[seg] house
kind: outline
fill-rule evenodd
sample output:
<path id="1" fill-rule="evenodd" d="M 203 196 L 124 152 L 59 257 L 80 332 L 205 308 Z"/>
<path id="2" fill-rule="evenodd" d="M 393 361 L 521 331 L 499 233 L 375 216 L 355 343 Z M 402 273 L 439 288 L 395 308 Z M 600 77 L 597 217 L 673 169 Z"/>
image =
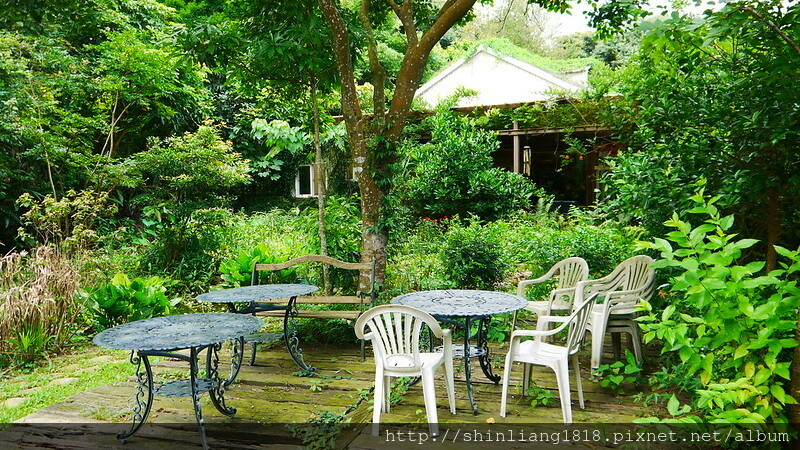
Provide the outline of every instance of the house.
<path id="1" fill-rule="evenodd" d="M 460 87 L 474 91 L 476 95 L 459 99 L 457 107 L 465 107 L 526 103 L 546 100 L 552 98 L 554 93 L 575 93 L 588 85 L 588 68 L 569 71 L 560 76 L 515 58 L 501 55 L 486 47 L 479 47 L 473 54 L 452 64 L 420 87 L 414 96 L 432 106 L 455 93 Z"/>
<path id="2" fill-rule="evenodd" d="M 506 129 L 496 129 L 500 146 L 493 156 L 495 165 L 526 176 L 555 196 L 555 207 L 564 212 L 572 205 L 583 206 L 594 203 L 599 188 L 598 179 L 607 168 L 602 162 L 602 156 L 617 154 L 617 145 L 611 137 L 609 129 L 600 125 L 588 123 L 565 128 L 547 128 L 527 129 L 514 122 Z M 473 91 L 475 95 L 460 98 L 454 109 L 467 113 L 477 110 L 508 109 L 539 103 L 576 103 L 574 94 L 588 86 L 588 66 L 556 74 L 510 56 L 502 55 L 490 48 L 480 47 L 472 55 L 450 65 L 419 88 L 414 96 L 431 107 L 463 88 Z M 300 168 L 293 193 L 298 197 L 315 196 L 313 181 L 315 175 L 310 166 Z M 585 154 L 570 154 L 569 147 L 575 140 L 586 143 L 588 148 Z"/>
<path id="3" fill-rule="evenodd" d="M 556 206 L 565 211 L 571 205 L 583 206 L 594 203 L 600 175 L 607 168 L 600 162 L 603 155 L 616 153 L 616 145 L 610 138 L 610 131 L 604 127 L 591 124 L 567 129 L 521 129 L 515 122 L 510 129 L 497 130 L 500 147 L 493 156 L 495 165 L 526 176 L 555 196 Z M 455 109 L 465 111 L 518 107 L 527 104 L 546 102 L 570 102 L 564 97 L 574 97 L 577 92 L 588 86 L 589 66 L 556 74 L 518 59 L 498 53 L 489 48 L 479 47 L 472 55 L 456 62 L 417 89 L 416 97 L 431 106 L 463 89 L 473 91 L 475 95 L 460 98 Z M 589 151 L 584 155 L 573 155 L 566 151 L 570 146 L 566 137 L 588 143 Z"/>

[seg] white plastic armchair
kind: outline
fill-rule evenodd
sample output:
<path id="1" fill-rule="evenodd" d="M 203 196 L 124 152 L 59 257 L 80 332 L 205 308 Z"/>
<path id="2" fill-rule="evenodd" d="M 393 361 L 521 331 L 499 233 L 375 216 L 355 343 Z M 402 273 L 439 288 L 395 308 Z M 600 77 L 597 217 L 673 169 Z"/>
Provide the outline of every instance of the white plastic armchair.
<path id="1" fill-rule="evenodd" d="M 434 383 L 434 373 L 440 366 L 444 365 L 446 385 L 451 414 L 455 414 L 455 398 L 453 360 L 451 330 L 442 329 L 436 319 L 427 313 L 412 307 L 400 305 L 381 305 L 368 310 L 359 317 L 355 324 L 355 332 L 358 338 L 371 341 L 374 353 L 376 367 L 374 397 L 373 424 L 372 434 L 378 437 L 381 412 L 390 412 L 390 403 L 389 398 L 391 377 L 414 377 L 418 376 L 422 377 L 423 393 L 431 436 L 437 436 L 439 432 Z M 420 351 L 420 342 L 423 325 L 427 327 L 432 335 L 443 340 L 443 352 L 429 353 Z"/>
<path id="2" fill-rule="evenodd" d="M 503 379 L 500 415 L 506 417 L 508 386 L 513 362 L 523 362 L 523 393 L 528 387 L 532 365 L 549 366 L 555 373 L 558 386 L 564 424 L 572 424 L 571 395 L 569 381 L 569 372 L 570 360 L 575 376 L 580 408 L 585 408 L 580 373 L 580 367 L 577 355 L 586 330 L 589 315 L 595 302 L 595 297 L 589 298 L 581 304 L 568 316 L 540 316 L 535 330 L 517 330 L 512 332 L 510 346 L 506 358 Z M 563 346 L 547 343 L 543 338 L 560 333 L 568 327 L 566 341 Z M 549 323 L 564 322 L 553 330 L 547 330 Z M 533 340 L 521 341 L 526 337 L 533 337 Z"/>
<path id="3" fill-rule="evenodd" d="M 579 282 L 575 291 L 576 301 L 602 293 L 598 298 L 598 304 L 593 307 L 587 327 L 592 336 L 592 346 L 591 367 L 596 370 L 600 364 L 606 332 L 610 332 L 618 338 L 618 334 L 624 332 L 630 334 L 637 360 L 642 361 L 641 339 L 638 324 L 635 320 L 637 308 L 641 301 L 650 299 L 654 290 L 655 271 L 652 267 L 653 259 L 645 255 L 638 255 L 623 261 L 608 275 L 601 278 Z M 615 339 L 615 348 L 619 344 Z"/>
<path id="4" fill-rule="evenodd" d="M 548 300 L 534 301 L 529 301 L 527 306 L 523 309 L 531 311 L 539 317 L 551 314 L 555 311 L 569 312 L 572 308 L 576 284 L 589 278 L 589 268 L 587 262 L 581 257 L 571 257 L 560 261 L 552 266 L 548 272 L 537 278 L 519 282 L 517 286 L 517 295 L 525 299 L 525 291 L 528 286 L 556 279 L 556 285 L 550 293 Z M 515 311 L 512 322 L 512 330 L 516 329 L 516 322 L 517 312 Z"/>

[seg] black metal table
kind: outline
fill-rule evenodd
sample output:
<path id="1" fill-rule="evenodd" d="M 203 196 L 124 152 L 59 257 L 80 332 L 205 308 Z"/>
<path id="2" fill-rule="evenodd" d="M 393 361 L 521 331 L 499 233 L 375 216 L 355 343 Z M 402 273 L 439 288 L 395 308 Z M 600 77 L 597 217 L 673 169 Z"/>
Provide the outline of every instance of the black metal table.
<path id="1" fill-rule="evenodd" d="M 191 396 L 203 448 L 208 449 L 199 395 L 203 392 L 209 392 L 213 405 L 223 414 L 230 416 L 235 415 L 236 409 L 225 404 L 224 392 L 229 380 L 222 380 L 219 374 L 219 351 L 223 341 L 234 340 L 259 329 L 262 323 L 258 318 L 228 313 L 203 313 L 151 318 L 124 324 L 105 330 L 94 337 L 93 341 L 96 345 L 107 348 L 131 351 L 130 362 L 136 366 L 137 391 L 130 430 L 118 434 L 117 438 L 123 442 L 141 428 L 148 416 L 152 406 L 154 395 L 173 398 Z M 155 388 L 149 356 L 161 356 L 180 359 L 189 362 L 190 379 L 167 382 Z M 199 374 L 198 361 L 200 353 L 206 349 L 206 376 L 201 378 Z M 189 349 L 189 356 L 176 351 Z"/>
<path id="2" fill-rule="evenodd" d="M 477 414 L 478 410 L 474 397 L 471 380 L 470 358 L 477 357 L 485 375 L 497 385 L 502 378 L 492 372 L 487 335 L 491 315 L 515 311 L 527 305 L 527 300 L 515 295 L 501 292 L 476 290 L 433 290 L 416 292 L 398 296 L 392 299 L 390 303 L 411 306 L 429 313 L 440 321 L 452 324 L 464 329 L 464 345 L 454 347 L 454 357 L 463 358 L 468 397 L 474 413 Z M 470 345 L 472 323 L 478 320 L 478 329 L 475 337 L 476 345 Z"/>
<path id="3" fill-rule="evenodd" d="M 305 363 L 297 334 L 295 322 L 297 315 L 296 297 L 317 291 L 318 287 L 305 284 L 265 284 L 226 289 L 210 292 L 197 296 L 196 300 L 213 303 L 226 303 L 231 312 L 239 314 L 253 314 L 263 311 L 285 310 L 284 317 L 283 338 L 288 351 L 293 360 L 301 369 L 313 372 L 315 368 Z M 235 378 L 242 361 L 243 355 L 242 350 L 246 336 L 234 343 L 234 349 L 233 353 L 234 361 L 238 358 L 238 367 L 235 363 L 236 374 L 232 371 L 231 379 Z M 263 303 L 272 300 L 284 299 L 288 299 L 287 304 Z M 245 303 L 245 307 L 237 308 L 236 303 Z M 241 346 L 237 352 L 237 345 Z"/>

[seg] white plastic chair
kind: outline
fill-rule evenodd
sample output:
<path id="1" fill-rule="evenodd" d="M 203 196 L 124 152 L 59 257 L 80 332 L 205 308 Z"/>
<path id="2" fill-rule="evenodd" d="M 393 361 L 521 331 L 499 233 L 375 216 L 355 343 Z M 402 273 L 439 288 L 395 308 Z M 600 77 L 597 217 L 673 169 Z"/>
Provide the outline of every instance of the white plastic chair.
<path id="1" fill-rule="evenodd" d="M 655 271 L 652 267 L 653 259 L 645 255 L 638 255 L 623 261 L 608 275 L 601 278 L 579 282 L 575 290 L 576 302 L 602 292 L 598 299 L 601 302 L 593 307 L 587 327 L 592 336 L 592 345 L 591 368 L 596 370 L 600 365 L 605 335 L 609 331 L 615 338 L 615 351 L 619 353 L 618 339 L 619 333 L 630 333 L 636 359 L 641 362 L 643 357 L 638 323 L 635 321 L 638 304 L 643 300 L 649 300 L 654 290 Z"/>
<path id="2" fill-rule="evenodd" d="M 412 307 L 400 305 L 381 305 L 368 310 L 359 317 L 355 324 L 355 332 L 358 338 L 372 341 L 376 368 L 372 435 L 378 436 L 381 412 L 390 412 L 390 377 L 412 377 L 421 376 L 427 416 L 432 437 L 438 436 L 439 431 L 434 384 L 434 372 L 444 364 L 447 391 L 451 413 L 456 414 L 451 330 L 442 329 L 436 319 L 427 313 Z M 420 340 L 423 325 L 427 326 L 432 334 L 443 341 L 443 353 L 420 353 Z"/>
<path id="3" fill-rule="evenodd" d="M 556 311 L 570 312 L 574 298 L 575 288 L 578 282 L 587 280 L 589 276 L 589 268 L 587 262 L 581 257 L 571 257 L 560 261 L 552 266 L 546 274 L 534 279 L 519 282 L 517 288 L 517 295 L 525 299 L 525 290 L 528 286 L 556 279 L 556 285 L 550 293 L 548 300 L 536 301 L 529 301 L 527 306 L 522 309 L 531 311 L 539 317 L 549 315 Z M 516 320 L 517 314 L 515 310 L 512 322 L 512 330 L 516 329 Z"/>
<path id="4" fill-rule="evenodd" d="M 578 306 L 570 316 L 540 316 L 535 330 L 517 330 L 512 332 L 509 350 L 507 354 L 504 370 L 500 416 L 506 417 L 508 386 L 511 369 L 514 362 L 523 362 L 523 393 L 528 389 L 532 364 L 550 367 L 555 373 L 558 386 L 564 424 L 572 424 L 571 398 L 569 382 L 569 372 L 570 360 L 575 376 L 580 408 L 585 408 L 580 373 L 580 367 L 577 354 L 584 336 L 589 315 L 596 299 L 591 297 Z M 562 346 L 548 343 L 542 338 L 554 335 L 564 330 L 568 327 L 566 343 Z M 554 322 L 564 322 L 554 330 L 547 330 L 547 325 Z M 533 340 L 522 341 L 522 337 L 535 337 Z"/>

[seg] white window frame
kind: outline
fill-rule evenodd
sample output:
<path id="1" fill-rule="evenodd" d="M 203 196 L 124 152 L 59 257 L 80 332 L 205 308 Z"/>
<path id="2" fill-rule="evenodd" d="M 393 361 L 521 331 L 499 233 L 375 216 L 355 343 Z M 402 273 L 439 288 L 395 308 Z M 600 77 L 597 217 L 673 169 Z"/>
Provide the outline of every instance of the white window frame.
<path id="1" fill-rule="evenodd" d="M 308 164 L 306 165 L 302 165 L 298 167 L 298 172 L 295 177 L 294 183 L 293 196 L 297 198 L 308 198 L 317 196 L 316 187 L 316 172 L 313 164 Z M 310 185 L 308 194 L 301 194 L 300 177 L 300 171 L 307 170 L 309 174 L 309 179 Z"/>

